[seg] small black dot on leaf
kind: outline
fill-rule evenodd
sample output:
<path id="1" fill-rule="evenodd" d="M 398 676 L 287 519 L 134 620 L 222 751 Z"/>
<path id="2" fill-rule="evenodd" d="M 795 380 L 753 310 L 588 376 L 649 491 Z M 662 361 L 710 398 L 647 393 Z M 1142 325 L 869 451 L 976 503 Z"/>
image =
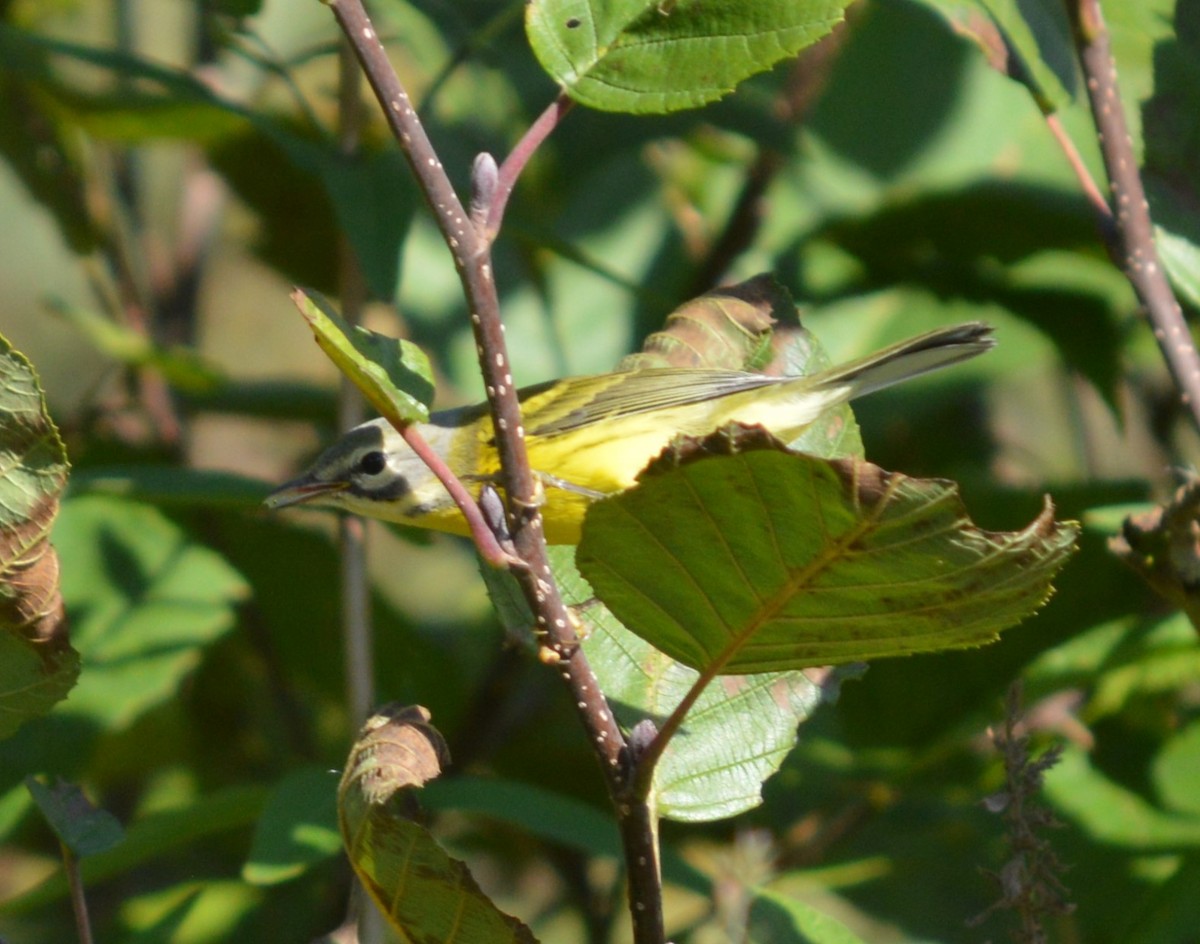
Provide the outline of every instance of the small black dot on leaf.
<path id="1" fill-rule="evenodd" d="M 567 29 L 574 29 L 578 28 L 581 24 L 581 19 L 573 17 L 567 20 L 565 24 Z"/>

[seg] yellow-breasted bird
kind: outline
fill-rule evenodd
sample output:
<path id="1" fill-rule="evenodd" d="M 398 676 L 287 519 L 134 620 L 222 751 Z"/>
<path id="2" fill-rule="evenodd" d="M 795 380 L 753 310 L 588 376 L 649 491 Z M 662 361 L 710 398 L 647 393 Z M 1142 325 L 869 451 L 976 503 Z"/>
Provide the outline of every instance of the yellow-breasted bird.
<path id="1" fill-rule="evenodd" d="M 542 510 L 546 537 L 552 543 L 576 543 L 589 502 L 633 486 L 637 475 L 676 435 L 703 436 L 729 423 L 760 425 L 784 442 L 791 441 L 826 411 L 849 400 L 981 354 L 995 345 L 989 325 L 973 322 L 928 332 L 848 363 L 804 377 L 777 377 L 731 370 L 696 368 L 643 369 L 555 380 L 518 390 L 530 463 L 547 490 Z M 396 522 L 460 534 L 468 533 L 465 521 L 442 485 L 385 419 L 376 419 L 355 427 L 326 449 L 303 475 L 279 487 L 265 501 L 271 509 L 306 503 Z M 433 413 L 418 431 L 464 483 L 477 492 L 484 482 L 497 482 L 499 465 L 490 416 L 486 404 Z"/>

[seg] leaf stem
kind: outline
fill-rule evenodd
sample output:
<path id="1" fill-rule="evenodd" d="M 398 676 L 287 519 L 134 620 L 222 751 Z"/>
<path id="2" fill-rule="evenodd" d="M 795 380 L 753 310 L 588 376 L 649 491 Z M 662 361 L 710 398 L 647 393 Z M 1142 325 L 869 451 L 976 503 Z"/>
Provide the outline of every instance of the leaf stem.
<path id="1" fill-rule="evenodd" d="M 643 752 L 638 755 L 631 795 L 644 802 L 649 798 L 652 788 L 654 771 L 666 748 L 681 726 L 686 716 L 707 687 L 715 677 L 720 665 L 714 664 L 699 676 L 650 741 Z"/>
<path id="2" fill-rule="evenodd" d="M 628 801 L 629 765 L 626 742 L 578 642 L 573 617 L 562 600 L 548 562 L 539 507 L 543 496 L 525 450 L 523 425 L 506 347 L 490 255 L 491 235 L 477 227 L 458 198 L 406 92 L 390 63 L 360 0 L 327 0 L 341 29 L 348 38 L 452 254 L 466 298 L 496 438 L 514 545 L 523 566 L 512 569 L 537 620 L 536 631 L 545 637 L 544 660 L 555 664 L 572 692 L 572 698 L 604 774 L 610 796 L 617 807 L 629 875 L 631 914 L 636 944 L 661 944 L 663 937 L 661 894 L 652 830 L 643 827 L 651 818 L 646 804 Z M 535 144 L 550 132 L 565 109 L 558 108 L 538 137 L 527 134 L 528 145 L 508 162 L 513 180 Z M 493 219 L 494 205 L 488 205 L 485 219 Z"/>
<path id="3" fill-rule="evenodd" d="M 1121 103 L 1109 35 L 1098 0 L 1068 0 L 1068 9 L 1111 190 L 1110 224 L 1101 227 L 1109 254 L 1129 280 L 1153 327 L 1153 332 L 1180 393 L 1181 402 L 1188 407 L 1196 424 L 1200 427 L 1200 360 L 1180 308 L 1170 287 L 1155 247 L 1153 226 Z"/>
<path id="4" fill-rule="evenodd" d="M 394 424 L 406 443 L 435 475 L 446 489 L 467 521 L 473 539 L 480 554 L 494 567 L 519 566 L 521 562 L 515 559 L 511 553 L 502 547 L 498 539 L 485 520 L 477 502 L 441 456 L 428 443 L 420 434 L 415 424 Z"/>
<path id="5" fill-rule="evenodd" d="M 499 231 L 508 200 L 520 174 L 540 145 L 558 125 L 572 108 L 573 101 L 561 92 L 552 104 L 545 109 L 529 128 L 501 165 L 495 194 L 490 207 L 485 228 L 485 237 L 490 243 Z"/>
<path id="6" fill-rule="evenodd" d="M 93 944 L 94 939 L 90 922 L 82 878 L 77 857 L 66 844 L 60 841 L 60 846 L 74 914 L 80 944 Z"/>

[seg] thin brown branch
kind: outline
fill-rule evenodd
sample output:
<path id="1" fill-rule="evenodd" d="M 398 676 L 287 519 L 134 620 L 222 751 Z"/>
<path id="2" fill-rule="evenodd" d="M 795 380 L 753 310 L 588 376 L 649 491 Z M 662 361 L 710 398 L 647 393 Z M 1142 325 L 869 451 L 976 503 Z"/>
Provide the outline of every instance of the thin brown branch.
<path id="1" fill-rule="evenodd" d="M 524 443 L 524 429 L 504 338 L 487 234 L 479 230 L 454 191 L 406 93 L 390 63 L 360 0 L 329 0 L 335 17 L 350 42 L 422 191 L 454 259 L 465 294 L 497 442 L 514 546 L 523 566 L 512 569 L 536 618 L 536 631 L 544 637 L 543 660 L 555 664 L 571 690 L 573 701 L 600 763 L 621 824 L 631 888 L 631 913 L 636 944 L 659 944 L 663 939 L 661 892 L 656 873 L 649 883 L 646 868 L 656 866 L 652 832 L 639 825 L 651 817 L 645 805 L 628 800 L 628 754 L 622 734 L 578 642 L 573 620 L 558 591 L 547 558 L 540 511 L 541 487 L 530 465 Z"/>
<path id="2" fill-rule="evenodd" d="M 1114 225 L 1111 230 L 1102 226 L 1110 256 L 1123 269 L 1148 317 L 1161 350 L 1180 393 L 1181 400 L 1190 410 L 1194 421 L 1200 427 L 1200 360 L 1180 307 L 1170 287 L 1155 247 L 1153 226 L 1120 99 L 1110 40 L 1098 0 L 1068 0 L 1074 35 L 1111 188 Z"/>

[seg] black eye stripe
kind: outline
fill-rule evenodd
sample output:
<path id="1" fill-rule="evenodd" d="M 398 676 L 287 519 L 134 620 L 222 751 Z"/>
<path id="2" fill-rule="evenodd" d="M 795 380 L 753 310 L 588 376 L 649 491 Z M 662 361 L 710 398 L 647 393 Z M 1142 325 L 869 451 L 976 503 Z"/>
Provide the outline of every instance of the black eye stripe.
<path id="1" fill-rule="evenodd" d="M 358 466 L 359 471 L 368 475 L 375 475 L 381 472 L 385 469 L 387 464 L 385 454 L 381 451 L 372 451 L 363 455 L 359 461 Z"/>

